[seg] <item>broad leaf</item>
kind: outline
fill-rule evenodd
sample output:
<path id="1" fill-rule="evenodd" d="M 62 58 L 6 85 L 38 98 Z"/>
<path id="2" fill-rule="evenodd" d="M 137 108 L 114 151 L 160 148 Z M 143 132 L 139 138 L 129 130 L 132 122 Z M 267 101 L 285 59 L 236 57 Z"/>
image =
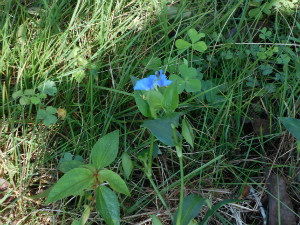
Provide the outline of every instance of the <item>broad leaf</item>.
<path id="1" fill-rule="evenodd" d="M 99 174 L 100 178 L 98 178 L 102 181 L 104 181 L 108 182 L 111 188 L 116 191 L 124 194 L 130 196 L 130 193 L 125 182 L 124 181 L 118 174 L 110 170 L 100 170 L 98 174 Z"/>
<path id="2" fill-rule="evenodd" d="M 188 196 L 183 200 L 183 206 L 180 224 L 183 225 L 188 225 L 192 219 L 196 217 L 199 213 L 205 203 L 205 199 L 193 194 L 192 194 Z M 178 209 L 177 208 L 174 218 L 173 225 L 175 225 L 177 220 L 178 213 Z"/>
<path id="3" fill-rule="evenodd" d="M 49 94 L 47 95 L 53 96 L 57 93 L 57 89 L 54 81 L 49 81 L 49 80 L 47 81 L 42 84 L 38 86 L 38 90 L 42 93 Z"/>
<path id="4" fill-rule="evenodd" d="M 101 187 L 97 187 L 96 194 L 96 207 L 101 216 L 105 221 L 108 225 L 119 225 L 120 223 L 120 206 L 116 194 L 106 186 L 102 185 Z"/>
<path id="5" fill-rule="evenodd" d="M 192 45 L 194 46 L 192 46 L 193 48 L 194 49 L 200 52 L 205 52 L 203 51 L 207 50 L 207 46 L 205 42 L 201 41 L 198 42 Z"/>
<path id="6" fill-rule="evenodd" d="M 194 29 L 190 29 L 189 31 L 188 29 L 188 34 L 192 42 L 192 43 L 196 43 L 198 41 L 203 37 L 205 37 L 205 35 L 206 34 L 202 33 L 197 34 L 199 33 Z"/>
<path id="7" fill-rule="evenodd" d="M 24 95 L 34 95 L 35 93 L 34 89 L 27 89 L 24 91 Z"/>
<path id="8" fill-rule="evenodd" d="M 14 100 L 22 96 L 23 96 L 23 92 L 24 91 L 20 90 L 15 92 L 12 94 L 12 97 Z"/>
<path id="9" fill-rule="evenodd" d="M 144 127 L 148 128 L 153 135 L 163 143 L 167 145 L 174 146 L 175 146 L 175 141 L 173 131 L 171 125 L 171 123 L 162 119 L 157 119 L 155 120 L 146 120 L 143 124 Z M 178 133 L 177 131 L 177 135 L 180 136 Z"/>
<path id="10" fill-rule="evenodd" d="M 85 225 L 90 215 L 91 210 L 91 206 L 86 206 L 84 211 L 80 220 L 80 225 Z"/>
<path id="11" fill-rule="evenodd" d="M 176 39 L 175 45 L 178 49 L 183 50 L 189 48 L 192 44 L 182 39 L 178 39 L 177 41 Z"/>
<path id="12" fill-rule="evenodd" d="M 151 115 L 150 108 L 148 102 L 143 97 L 142 91 L 134 91 L 134 95 L 136 103 L 137 106 L 140 112 L 146 117 L 150 117 Z"/>
<path id="13" fill-rule="evenodd" d="M 98 169 L 103 168 L 107 166 L 113 162 L 117 156 L 118 152 L 119 142 L 119 129 L 115 131 L 110 133 L 104 136 L 97 141 L 93 147 L 91 153 L 91 157 L 93 165 Z"/>
<path id="14" fill-rule="evenodd" d="M 281 122 L 292 135 L 299 141 L 300 141 L 300 121 L 299 119 L 284 117 L 280 117 L 279 119 Z"/>
<path id="15" fill-rule="evenodd" d="M 188 67 L 188 65 L 184 64 L 183 64 L 179 66 L 179 71 L 183 78 L 186 79 L 193 78 L 197 76 L 197 71 L 196 69 L 192 67 Z"/>
<path id="16" fill-rule="evenodd" d="M 179 102 L 179 96 L 178 94 L 176 81 L 175 81 L 170 84 L 165 91 L 163 98 L 162 104 L 164 109 L 169 113 L 173 113 L 178 106 Z"/>
<path id="17" fill-rule="evenodd" d="M 66 173 L 54 186 L 51 190 L 48 196 L 48 198 L 45 204 L 48 204 L 61 199 L 72 195 L 75 196 L 82 192 L 84 190 L 91 187 L 95 181 L 95 177 L 94 179 L 93 174 L 90 170 L 83 168 L 75 168 Z"/>
<path id="18" fill-rule="evenodd" d="M 200 80 L 196 78 L 192 79 L 190 79 L 186 81 L 185 88 L 187 92 L 197 92 L 201 91 L 201 80 Z"/>
<path id="19" fill-rule="evenodd" d="M 29 105 L 31 101 L 30 102 L 30 98 L 26 96 L 22 96 L 19 101 L 21 105 Z"/>
<path id="20" fill-rule="evenodd" d="M 162 105 L 162 102 L 163 96 L 160 92 L 155 90 L 151 90 L 146 93 L 147 97 L 146 97 L 148 101 L 150 107 L 154 109 L 158 109 L 157 110 L 161 109 Z"/>
<path id="21" fill-rule="evenodd" d="M 132 172 L 133 168 L 133 163 L 128 154 L 129 153 L 124 152 L 122 155 L 122 165 L 126 179 L 127 178 L 128 180 Z"/>

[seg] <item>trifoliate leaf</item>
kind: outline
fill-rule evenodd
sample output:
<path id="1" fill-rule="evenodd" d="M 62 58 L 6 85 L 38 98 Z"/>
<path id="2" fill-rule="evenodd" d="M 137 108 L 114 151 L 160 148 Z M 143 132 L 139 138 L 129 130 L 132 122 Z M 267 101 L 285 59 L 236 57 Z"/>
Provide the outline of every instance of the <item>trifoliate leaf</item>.
<path id="1" fill-rule="evenodd" d="M 49 94 L 47 95 L 53 96 L 57 93 L 57 89 L 54 81 L 49 81 L 49 80 L 47 81 L 42 84 L 38 86 L 38 90 L 42 93 Z"/>

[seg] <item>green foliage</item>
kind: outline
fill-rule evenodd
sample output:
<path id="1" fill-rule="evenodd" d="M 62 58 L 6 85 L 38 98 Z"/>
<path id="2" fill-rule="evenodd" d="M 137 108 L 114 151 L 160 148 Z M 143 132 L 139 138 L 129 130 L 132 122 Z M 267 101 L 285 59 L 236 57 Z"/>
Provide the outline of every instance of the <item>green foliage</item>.
<path id="1" fill-rule="evenodd" d="M 98 169 L 104 168 L 113 162 L 117 156 L 118 152 L 119 142 L 119 131 L 117 130 L 113 132 L 106 135 L 98 140 L 92 148 L 91 157 L 93 165 Z"/>
<path id="2" fill-rule="evenodd" d="M 194 29 L 190 29 L 187 33 L 192 43 L 190 43 L 182 39 L 180 39 L 176 40 L 175 45 L 179 50 L 184 51 L 191 47 L 195 50 L 201 52 L 205 52 L 207 48 L 207 46 L 205 42 L 203 41 L 198 41 L 202 38 L 206 36 L 205 35 L 204 33 L 199 33 Z"/>
<path id="3" fill-rule="evenodd" d="M 97 187 L 96 194 L 96 205 L 97 209 L 101 216 L 106 222 L 109 225 L 116 225 L 120 224 L 120 206 L 116 194 L 107 187 L 102 185 L 101 187 Z"/>
<path id="4" fill-rule="evenodd" d="M 191 146 L 193 149 L 194 147 L 194 136 L 192 127 L 189 122 L 188 122 L 186 118 L 184 118 L 182 122 L 182 135 L 185 139 Z"/>
<path id="5" fill-rule="evenodd" d="M 284 125 L 291 134 L 299 141 L 300 141 L 300 120 L 298 119 L 286 117 L 279 117 L 280 122 Z"/>
<path id="6" fill-rule="evenodd" d="M 152 225 L 163 225 L 157 216 L 153 214 L 153 215 L 150 216 L 152 220 Z"/>
<path id="7" fill-rule="evenodd" d="M 167 114 L 170 114 L 175 111 L 178 106 L 179 102 L 179 98 L 177 90 L 177 84 L 175 80 L 174 82 L 172 82 L 170 86 L 167 87 L 164 93 L 162 100 L 162 105 Z"/>
<path id="8" fill-rule="evenodd" d="M 204 205 L 206 200 L 196 195 L 192 194 L 191 194 L 184 199 L 183 204 L 182 216 L 180 222 L 181 225 L 188 225 L 193 218 L 197 216 Z M 173 225 L 176 225 L 178 213 L 178 210 L 176 210 L 173 222 Z"/>
<path id="9" fill-rule="evenodd" d="M 133 163 L 128 153 L 124 152 L 122 155 L 122 165 L 124 172 L 126 178 L 129 179 L 131 174 L 133 170 Z"/>
<path id="10" fill-rule="evenodd" d="M 51 190 L 48 196 L 48 198 L 45 204 L 48 204 L 61 199 L 72 195 L 75 196 L 80 194 L 86 189 L 90 189 L 94 182 L 95 182 L 95 178 L 90 170 L 83 168 L 76 168 L 69 171 L 62 177 L 60 179 Z"/>

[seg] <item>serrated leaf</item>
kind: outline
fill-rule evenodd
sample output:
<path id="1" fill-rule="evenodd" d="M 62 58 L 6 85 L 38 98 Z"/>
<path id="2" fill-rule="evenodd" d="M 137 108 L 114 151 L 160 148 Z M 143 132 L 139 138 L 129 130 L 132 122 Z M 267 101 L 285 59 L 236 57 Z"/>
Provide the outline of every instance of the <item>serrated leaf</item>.
<path id="1" fill-rule="evenodd" d="M 129 153 L 124 152 L 122 155 L 122 165 L 126 179 L 127 178 L 128 180 L 132 172 L 133 168 L 133 163 L 128 154 Z"/>
<path id="2" fill-rule="evenodd" d="M 49 114 L 55 114 L 57 111 L 57 109 L 51 106 L 47 106 L 46 108 L 46 112 Z"/>
<path id="3" fill-rule="evenodd" d="M 117 157 L 119 144 L 119 130 L 117 130 L 108 134 L 107 134 L 98 140 L 93 147 L 91 153 L 91 157 L 93 165 L 95 165 L 97 169 L 100 169 L 105 167 L 112 163 L 115 159 Z"/>
<path id="4" fill-rule="evenodd" d="M 190 47 L 192 44 L 182 39 L 178 39 L 177 41 L 176 39 L 175 45 L 178 49 L 183 50 L 184 50 Z"/>
<path id="5" fill-rule="evenodd" d="M 31 96 L 33 97 L 30 97 L 30 101 L 33 102 L 31 103 L 37 105 L 38 104 L 42 101 L 39 100 L 41 99 L 35 96 Z"/>
<path id="6" fill-rule="evenodd" d="M 110 170 L 100 170 L 98 174 L 99 174 L 100 178 L 100 180 L 103 180 L 109 183 L 110 186 L 113 190 L 126 195 L 130 196 L 130 193 L 125 182 L 124 181 L 118 174 Z"/>
<path id="7" fill-rule="evenodd" d="M 45 204 L 48 204 L 61 199 L 72 195 L 75 196 L 82 192 L 84 190 L 91 187 L 95 181 L 95 177 L 94 179 L 93 174 L 90 170 L 83 168 L 75 168 L 66 173 L 63 177 L 61 177 L 51 190 L 49 194 L 48 198 Z"/>
<path id="8" fill-rule="evenodd" d="M 96 207 L 101 216 L 105 221 L 108 225 L 119 225 L 120 223 L 120 206 L 116 194 L 107 187 L 102 185 L 101 187 L 97 187 L 96 194 Z"/>
<path id="9" fill-rule="evenodd" d="M 182 213 L 180 223 L 182 225 L 188 225 L 192 219 L 196 217 L 199 213 L 205 203 L 205 199 L 193 194 L 190 195 L 184 198 L 183 202 Z M 177 209 L 174 217 L 173 224 L 174 225 L 175 225 L 177 221 L 178 209 Z"/>
<path id="10" fill-rule="evenodd" d="M 178 107 L 179 103 L 179 96 L 177 90 L 177 85 L 176 81 L 174 81 L 166 88 L 162 101 L 162 105 L 165 110 L 169 113 L 170 113 L 174 112 L 177 107 Z"/>
<path id="11" fill-rule="evenodd" d="M 150 216 L 152 220 L 152 225 L 163 225 L 157 216 L 153 214 L 154 215 L 150 215 Z"/>
<path id="12" fill-rule="evenodd" d="M 42 84 L 38 86 L 38 90 L 42 93 L 47 94 L 51 96 L 53 96 L 57 93 L 57 89 L 54 81 L 50 81 L 48 80 Z"/>
<path id="13" fill-rule="evenodd" d="M 207 46 L 205 42 L 201 41 L 198 42 L 194 44 L 193 45 L 192 47 L 194 47 L 192 48 L 200 52 L 203 52 L 207 50 Z"/>
<path id="14" fill-rule="evenodd" d="M 20 104 L 23 105 L 29 105 L 30 103 L 30 98 L 29 98 L 26 96 L 22 96 L 20 99 Z"/>
<path id="15" fill-rule="evenodd" d="M 23 92 L 24 91 L 20 90 L 18 91 L 17 91 L 12 94 L 12 98 L 15 100 L 20 97 L 23 96 Z"/>
<path id="16" fill-rule="evenodd" d="M 299 141 L 300 141 L 300 121 L 299 119 L 284 117 L 279 117 L 280 122 L 284 125 L 289 132 Z"/>
<path id="17" fill-rule="evenodd" d="M 192 147 L 193 149 L 194 147 L 194 136 L 192 127 L 188 121 L 187 121 L 185 117 L 182 122 L 182 135 L 185 139 Z"/>

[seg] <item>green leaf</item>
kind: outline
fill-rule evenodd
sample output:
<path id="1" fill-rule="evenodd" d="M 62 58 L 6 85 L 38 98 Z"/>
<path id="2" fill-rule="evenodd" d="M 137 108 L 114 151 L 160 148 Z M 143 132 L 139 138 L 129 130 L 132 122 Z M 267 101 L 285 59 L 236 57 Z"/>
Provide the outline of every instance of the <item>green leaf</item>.
<path id="1" fill-rule="evenodd" d="M 155 90 L 150 90 L 152 91 L 147 91 L 146 96 L 146 98 L 148 102 L 150 107 L 154 109 L 158 109 L 157 110 L 161 109 L 162 105 L 163 96 L 160 92 Z"/>
<path id="2" fill-rule="evenodd" d="M 177 88 L 178 94 L 181 94 L 183 91 L 185 87 L 185 83 L 184 79 L 177 75 L 172 75 L 169 77 L 169 81 L 170 80 L 174 82 L 176 81 L 177 84 Z"/>
<path id="3" fill-rule="evenodd" d="M 80 225 L 84 225 L 87 221 L 89 219 L 91 208 L 90 206 L 86 206 L 86 207 L 84 211 L 80 220 Z"/>
<path id="4" fill-rule="evenodd" d="M 57 109 L 51 106 L 47 106 L 46 108 L 46 112 L 49 114 L 55 114 L 57 111 Z"/>
<path id="5" fill-rule="evenodd" d="M 192 45 L 193 49 L 194 49 L 200 52 L 203 52 L 207 50 L 207 46 L 205 42 L 201 41 L 198 42 Z"/>
<path id="6" fill-rule="evenodd" d="M 23 96 L 23 92 L 24 91 L 20 90 L 18 91 L 17 91 L 12 94 L 12 98 L 15 100 L 20 97 Z"/>
<path id="7" fill-rule="evenodd" d="M 107 134 L 98 140 L 93 147 L 91 153 L 91 157 L 93 165 L 98 169 L 104 168 L 113 162 L 117 156 L 118 152 L 119 142 L 119 130 L 117 130 L 108 134 Z"/>
<path id="8" fill-rule="evenodd" d="M 175 146 L 175 141 L 173 131 L 170 122 L 166 121 L 162 119 L 158 119 L 154 120 L 147 120 L 141 125 L 149 129 L 152 134 L 163 143 L 170 146 Z M 177 133 L 178 137 L 179 136 L 181 135 Z"/>
<path id="9" fill-rule="evenodd" d="M 300 141 L 300 121 L 299 119 L 284 117 L 279 117 L 280 122 L 284 125 L 289 132 L 299 141 Z"/>
<path id="10" fill-rule="evenodd" d="M 91 187 L 95 181 L 95 177 L 94 179 L 93 174 L 90 170 L 83 168 L 75 168 L 66 173 L 54 186 L 51 190 L 49 194 L 48 198 L 45 204 L 48 204 L 61 199 L 72 195 L 75 196 L 82 192 L 84 190 Z"/>
<path id="11" fill-rule="evenodd" d="M 44 120 L 43 121 L 43 122 L 45 126 L 49 126 L 56 123 L 57 119 L 57 117 L 53 115 L 49 115 L 49 113 Z"/>
<path id="12" fill-rule="evenodd" d="M 134 91 L 134 95 L 136 104 L 140 112 L 146 117 L 151 117 L 150 107 L 149 106 L 148 102 L 144 99 L 143 99 L 142 95 L 143 97 L 142 91 Z"/>
<path id="13" fill-rule="evenodd" d="M 166 89 L 163 97 L 162 104 L 163 108 L 169 113 L 170 113 L 174 112 L 177 107 L 178 107 L 179 103 L 179 97 L 177 89 L 177 85 L 176 81 L 173 81 Z"/>
<path id="14" fill-rule="evenodd" d="M 150 216 L 152 220 L 152 225 L 163 225 L 157 216 L 153 214 L 154 215 L 150 215 Z"/>
<path id="15" fill-rule="evenodd" d="M 180 224 L 183 225 L 188 225 L 192 219 L 196 217 L 199 213 L 205 203 L 205 199 L 199 197 L 199 196 L 192 194 L 188 196 L 183 200 L 183 206 L 181 219 Z M 178 213 L 178 209 L 177 209 L 174 217 L 173 224 L 174 225 L 176 224 Z"/>
<path id="16" fill-rule="evenodd" d="M 22 96 L 19 101 L 21 105 L 29 105 L 30 103 L 30 98 L 29 98 L 26 96 Z"/>
<path id="17" fill-rule="evenodd" d="M 86 73 L 84 69 L 78 69 L 77 71 L 72 74 L 72 77 L 79 83 L 81 83 L 84 78 L 86 75 Z"/>
<path id="18" fill-rule="evenodd" d="M 155 70 L 159 69 L 159 68 L 162 64 L 161 58 L 157 57 L 150 57 L 152 56 L 148 57 L 143 61 L 143 65 L 148 69 L 151 70 Z"/>
<path id="19" fill-rule="evenodd" d="M 31 98 L 30 96 L 30 101 L 34 104 L 36 105 L 40 103 L 41 102 L 39 97 L 33 96 Z"/>
<path id="20" fill-rule="evenodd" d="M 118 174 L 110 170 L 100 170 L 98 174 L 99 174 L 100 178 L 100 180 L 104 180 L 104 181 L 108 182 L 111 188 L 116 191 L 124 194 L 130 196 L 130 193 L 125 182 L 124 181 Z"/>
<path id="21" fill-rule="evenodd" d="M 197 70 L 195 68 L 191 67 L 189 69 L 188 65 L 184 64 L 183 64 L 179 66 L 179 71 L 182 76 L 184 79 L 188 79 L 193 78 L 197 76 Z"/>
<path id="22" fill-rule="evenodd" d="M 260 15 L 260 18 L 262 16 L 261 13 L 261 9 L 259 8 L 253 8 L 255 9 L 251 9 L 248 13 L 249 17 L 252 18 L 258 16 L 256 15 Z"/>
<path id="23" fill-rule="evenodd" d="M 45 119 L 47 117 L 48 113 L 45 111 L 47 110 L 39 109 L 37 113 L 37 119 Z"/>
<path id="24" fill-rule="evenodd" d="M 27 89 L 24 91 L 24 95 L 34 95 L 35 93 L 34 89 Z"/>
<path id="25" fill-rule="evenodd" d="M 101 216 L 105 221 L 108 225 L 119 225 L 120 223 L 120 206 L 116 194 L 106 186 L 102 185 L 101 187 L 97 187 L 96 194 L 96 207 Z"/>
<path id="26" fill-rule="evenodd" d="M 183 50 L 184 50 L 190 47 L 192 44 L 182 39 L 178 39 L 177 41 L 176 39 L 175 45 L 178 49 Z"/>
<path id="27" fill-rule="evenodd" d="M 186 85 L 185 88 L 187 92 L 197 92 L 201 91 L 201 80 L 197 79 L 190 79 L 186 81 Z"/>
<path id="28" fill-rule="evenodd" d="M 202 33 L 197 34 L 199 33 L 194 29 L 189 29 L 191 30 L 187 30 L 189 31 L 187 32 L 192 42 L 192 43 L 196 43 L 198 41 L 203 37 L 205 37 L 205 35 L 206 34 Z"/>
<path id="29" fill-rule="evenodd" d="M 122 155 L 122 165 L 126 179 L 127 178 L 128 180 L 132 172 L 133 168 L 133 163 L 128 154 L 129 153 L 124 152 Z"/>
<path id="30" fill-rule="evenodd" d="M 194 147 L 194 136 L 192 127 L 188 121 L 187 121 L 185 117 L 182 122 L 182 135 L 185 139 L 192 147 L 193 149 Z"/>
<path id="31" fill-rule="evenodd" d="M 61 172 L 66 173 L 71 170 L 75 168 L 79 168 L 80 166 L 84 164 L 85 163 L 75 160 L 70 160 L 62 162 L 61 161 L 59 168 Z"/>
<path id="32" fill-rule="evenodd" d="M 208 221 L 211 216 L 220 208 L 225 205 L 230 203 L 234 203 L 238 201 L 239 200 L 233 199 L 226 199 L 228 200 L 223 200 L 223 201 L 218 203 L 211 208 L 206 214 L 205 218 L 201 221 L 199 225 L 203 225 L 207 224 Z"/>
<path id="33" fill-rule="evenodd" d="M 49 81 L 49 80 L 47 81 L 42 84 L 38 86 L 38 90 L 42 93 L 49 94 L 47 95 L 53 96 L 57 93 L 57 89 L 54 81 Z"/>

